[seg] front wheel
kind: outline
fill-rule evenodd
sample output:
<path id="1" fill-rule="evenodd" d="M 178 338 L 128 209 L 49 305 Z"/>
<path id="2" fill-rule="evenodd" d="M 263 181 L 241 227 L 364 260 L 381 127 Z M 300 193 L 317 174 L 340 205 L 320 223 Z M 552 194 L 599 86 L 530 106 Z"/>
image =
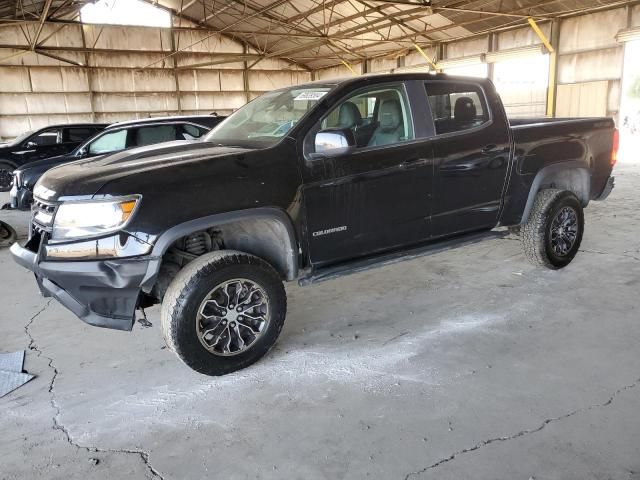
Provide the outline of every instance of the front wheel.
<path id="1" fill-rule="evenodd" d="M 14 167 L 10 164 L 4 161 L 0 161 L 0 192 L 5 192 L 10 190 L 12 185 L 13 179 L 13 175 Z"/>
<path id="2" fill-rule="evenodd" d="M 553 269 L 563 268 L 571 262 L 579 250 L 584 230 L 584 216 L 581 203 L 574 193 L 557 189 L 545 189 L 537 193 L 528 221 L 521 227 L 521 239 L 525 255 L 535 265 L 542 266 Z"/>
<path id="3" fill-rule="evenodd" d="M 167 344 L 185 364 L 194 370 L 207 375 L 223 375 L 246 367 L 254 363 L 267 353 L 277 339 L 284 323 L 286 312 L 286 296 L 282 282 L 277 272 L 266 262 L 254 256 L 235 251 L 217 251 L 202 256 L 187 264 L 177 275 L 169 285 L 162 304 L 161 317 L 162 330 Z"/>

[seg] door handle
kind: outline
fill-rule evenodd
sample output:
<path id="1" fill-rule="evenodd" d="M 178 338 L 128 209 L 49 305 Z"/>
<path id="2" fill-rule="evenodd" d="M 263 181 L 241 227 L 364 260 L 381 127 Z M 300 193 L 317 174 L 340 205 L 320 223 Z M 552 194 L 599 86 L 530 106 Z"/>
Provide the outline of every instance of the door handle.
<path id="1" fill-rule="evenodd" d="M 482 154 L 486 154 L 495 153 L 497 149 L 497 145 L 495 144 L 489 144 L 482 148 L 481 152 Z"/>
<path id="2" fill-rule="evenodd" d="M 433 162 L 430 159 L 426 158 L 417 158 L 419 159 L 410 160 L 403 162 L 398 166 L 403 169 L 408 168 L 415 168 L 429 165 Z"/>

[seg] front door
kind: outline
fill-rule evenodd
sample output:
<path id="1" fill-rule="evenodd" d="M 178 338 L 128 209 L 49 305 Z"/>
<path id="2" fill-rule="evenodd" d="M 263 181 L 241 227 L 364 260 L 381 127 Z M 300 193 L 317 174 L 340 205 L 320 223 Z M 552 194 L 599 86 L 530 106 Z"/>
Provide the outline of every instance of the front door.
<path id="1" fill-rule="evenodd" d="M 60 155 L 65 153 L 62 144 L 61 129 L 56 127 L 44 130 L 24 141 L 21 149 L 14 152 L 18 164 L 21 165 L 33 161 Z"/>
<path id="2" fill-rule="evenodd" d="M 341 154 L 333 154 L 329 150 L 324 158 L 316 158 L 312 155 L 306 155 L 305 163 L 308 171 L 321 172 L 314 181 L 305 184 L 303 192 L 305 205 L 311 262 L 316 266 L 334 263 L 425 240 L 430 236 L 429 220 L 433 177 L 432 146 L 429 140 L 417 138 L 407 93 L 402 83 L 368 87 L 355 92 L 329 112 L 310 133 L 338 129 L 351 133 L 356 145 Z"/>
<path id="3" fill-rule="evenodd" d="M 502 109 L 497 106 L 491 113 L 481 83 L 453 82 L 449 80 L 427 82 L 426 86 L 429 104 L 435 125 L 434 152 L 434 200 L 432 216 L 433 237 L 495 227 L 500 211 L 509 162 L 509 150 L 510 142 L 508 125 Z"/>

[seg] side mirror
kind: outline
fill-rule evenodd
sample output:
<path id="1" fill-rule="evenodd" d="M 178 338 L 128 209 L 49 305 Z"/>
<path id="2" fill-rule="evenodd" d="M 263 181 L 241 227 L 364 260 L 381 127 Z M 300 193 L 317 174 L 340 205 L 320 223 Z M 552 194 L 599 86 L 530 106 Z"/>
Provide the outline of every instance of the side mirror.
<path id="1" fill-rule="evenodd" d="M 352 148 L 356 146 L 355 138 L 352 131 L 349 129 L 328 129 L 317 132 L 314 140 L 315 154 L 319 157 L 325 157 L 341 155 L 349 152 Z"/>
<path id="2" fill-rule="evenodd" d="M 35 142 L 33 141 L 29 141 L 25 144 L 25 148 L 34 148 L 38 146 L 39 145 Z"/>
<path id="3" fill-rule="evenodd" d="M 77 153 L 76 152 L 76 156 L 82 158 L 80 157 L 85 157 L 87 154 L 88 149 L 85 147 L 80 149 L 79 149 Z"/>

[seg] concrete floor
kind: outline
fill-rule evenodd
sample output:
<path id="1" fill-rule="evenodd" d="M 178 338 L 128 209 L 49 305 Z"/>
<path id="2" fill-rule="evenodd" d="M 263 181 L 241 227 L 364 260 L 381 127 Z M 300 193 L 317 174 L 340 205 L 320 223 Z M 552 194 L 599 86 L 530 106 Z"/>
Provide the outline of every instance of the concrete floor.
<path id="1" fill-rule="evenodd" d="M 290 314 L 278 344 L 264 360 L 247 370 L 221 378 L 207 378 L 190 371 L 162 345 L 158 308 L 150 311 L 151 328 L 136 326 L 131 334 L 88 327 L 57 304 L 40 298 L 31 275 L 13 264 L 6 249 L 0 251 L 2 352 L 27 348 L 26 369 L 38 377 L 0 401 L 0 477 L 4 479 L 73 478 L 256 479 L 527 479 L 640 479 L 640 318 L 638 313 L 640 276 L 640 166 L 622 165 L 617 168 L 618 186 L 608 201 L 589 205 L 583 250 L 569 268 L 556 272 L 529 267 L 516 240 L 497 240 L 386 267 L 310 287 L 288 286 Z"/>

